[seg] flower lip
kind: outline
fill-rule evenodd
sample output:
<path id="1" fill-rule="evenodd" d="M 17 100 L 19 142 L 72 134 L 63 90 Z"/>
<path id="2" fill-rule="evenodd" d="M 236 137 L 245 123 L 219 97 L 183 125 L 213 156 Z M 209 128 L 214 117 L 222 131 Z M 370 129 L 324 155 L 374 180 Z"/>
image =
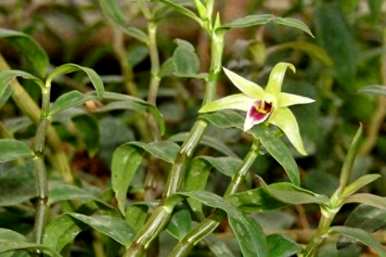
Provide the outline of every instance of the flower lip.
<path id="1" fill-rule="evenodd" d="M 246 131 L 250 129 L 255 125 L 259 124 L 267 120 L 270 115 L 271 115 L 273 108 L 273 104 L 270 102 L 262 100 L 257 100 L 250 108 L 247 113 L 246 119 L 244 125 L 244 131 Z"/>

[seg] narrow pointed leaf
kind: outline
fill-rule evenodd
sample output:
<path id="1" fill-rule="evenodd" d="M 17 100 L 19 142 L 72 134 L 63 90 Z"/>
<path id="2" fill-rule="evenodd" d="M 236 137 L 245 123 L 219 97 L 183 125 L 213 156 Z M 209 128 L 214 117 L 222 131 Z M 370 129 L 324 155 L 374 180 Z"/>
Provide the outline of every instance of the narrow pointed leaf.
<path id="1" fill-rule="evenodd" d="M 49 59 L 46 53 L 42 47 L 30 36 L 24 33 L 17 31 L 6 29 L 0 29 L 0 38 L 7 38 L 26 60 L 28 64 L 36 73 L 40 77 L 44 77 L 46 74 L 47 68 L 49 64 Z"/>
<path id="2" fill-rule="evenodd" d="M 26 143 L 13 139 L 0 139 L 0 163 L 5 162 L 16 160 L 20 158 L 24 158 L 33 157 L 34 155 L 33 151 L 32 151 Z"/>
<path id="3" fill-rule="evenodd" d="M 234 20 L 228 23 L 224 24 L 221 28 L 224 29 L 241 28 L 245 28 L 260 25 L 264 25 L 274 20 L 275 16 L 271 14 L 261 14 L 259 15 L 250 15 L 240 18 Z"/>
<path id="4" fill-rule="evenodd" d="M 235 256 L 229 248 L 225 242 L 221 241 L 216 238 L 212 236 L 208 236 L 208 237 L 204 239 L 204 241 L 207 245 L 215 257 L 235 257 Z"/>
<path id="5" fill-rule="evenodd" d="M 112 216 L 104 215 L 96 215 L 90 216 L 77 213 L 68 213 L 71 217 L 84 223 L 88 225 L 97 231 L 111 238 L 122 245 L 126 247 L 130 245 L 133 235 L 134 237 L 133 231 L 126 222 L 126 221 L 120 218 Z"/>
<path id="6" fill-rule="evenodd" d="M 258 98 L 262 98 L 264 94 L 264 89 L 263 91 L 262 87 L 255 83 L 244 78 L 232 71 L 225 68 L 223 68 L 224 71 L 228 78 L 230 79 L 234 86 L 236 86 L 241 92 L 250 97 L 254 99 Z"/>
<path id="7" fill-rule="evenodd" d="M 211 166 L 201 159 L 196 158 L 192 160 L 192 161 L 185 177 L 183 191 L 189 192 L 194 191 L 204 191 L 207 184 L 208 179 Z M 198 215 L 204 217 L 204 215 L 201 202 L 194 199 L 189 198 L 187 201 L 193 211 Z"/>
<path id="8" fill-rule="evenodd" d="M 0 172 L 0 206 L 14 206 L 30 200 L 39 195 L 36 189 L 34 165 L 32 160 L 24 163 L 7 169 Z"/>
<path id="9" fill-rule="evenodd" d="M 97 96 L 94 94 L 85 94 L 78 92 L 80 91 L 72 90 L 74 91 L 67 92 L 58 97 L 51 107 L 50 110 L 50 115 L 54 115 L 59 112 L 75 107 L 79 106 L 90 100 L 96 100 Z"/>
<path id="10" fill-rule="evenodd" d="M 161 0 L 159 1 L 171 7 L 176 11 L 181 14 L 190 18 L 195 21 L 199 24 L 202 25 L 202 22 L 200 18 L 195 13 L 181 5 L 182 4 L 175 3 L 174 1 L 170 0 Z"/>
<path id="11" fill-rule="evenodd" d="M 138 169 L 142 162 L 142 156 L 139 150 L 135 147 L 131 145 L 125 144 L 120 146 L 114 151 L 112 159 L 111 169 L 112 173 L 111 177 L 112 181 L 112 188 L 115 194 L 115 198 L 117 199 L 118 207 L 122 214 L 125 215 L 125 208 L 127 200 L 127 195 L 128 189 Z"/>
<path id="12" fill-rule="evenodd" d="M 145 151 L 155 157 L 169 163 L 173 163 L 174 162 L 178 152 L 180 148 L 178 145 L 171 141 L 167 140 L 163 141 L 161 141 L 149 143 L 145 143 L 137 141 L 135 142 L 130 142 L 126 144 L 133 146 L 134 146 Z"/>
<path id="13" fill-rule="evenodd" d="M 71 63 L 67 63 L 60 66 L 54 69 L 49 75 L 47 79 L 47 81 L 51 81 L 57 77 L 58 76 L 78 71 L 81 71 L 85 73 L 88 77 L 91 83 L 95 89 L 98 97 L 102 98 L 104 91 L 104 87 L 103 82 L 99 76 L 93 69 Z"/>
<path id="14" fill-rule="evenodd" d="M 295 28 L 302 31 L 306 33 L 312 37 L 314 37 L 314 36 L 309 27 L 302 21 L 298 19 L 289 17 L 277 17 L 274 19 L 274 23 L 288 27 L 293 28 Z"/>
<path id="15" fill-rule="evenodd" d="M 382 209 L 365 204 L 361 204 L 353 210 L 345 221 L 345 226 L 360 228 L 368 232 L 374 232 L 386 226 L 386 209 Z"/>
<path id="16" fill-rule="evenodd" d="M 238 158 L 232 157 L 220 157 L 202 156 L 198 156 L 197 158 L 206 162 L 215 169 L 221 173 L 227 176 L 232 177 L 242 165 L 242 160 Z"/>
<path id="17" fill-rule="evenodd" d="M 32 80 L 33 81 L 41 87 L 43 87 L 43 83 L 40 79 L 33 75 L 29 73 L 23 71 L 17 70 L 3 70 L 1 71 L 0 72 L 0 97 L 9 97 L 12 90 L 10 90 L 10 85 L 12 81 L 18 77 L 20 77 L 24 79 Z"/>
<path id="18" fill-rule="evenodd" d="M 264 127 L 258 126 L 254 128 L 249 132 L 254 136 L 261 141 L 262 144 L 268 153 L 282 166 L 291 182 L 296 185 L 300 185 L 300 179 L 299 170 L 290 150 L 288 148 L 282 141 L 282 140 L 274 135 Z"/>
<path id="19" fill-rule="evenodd" d="M 386 252 L 385 250 L 380 243 L 373 238 L 370 234 L 365 231 L 361 229 L 342 226 L 336 226 L 331 228 L 331 231 L 334 232 L 341 234 L 352 239 L 357 240 L 362 243 L 368 246 L 373 250 L 381 257 L 386 257 Z"/>
<path id="20" fill-rule="evenodd" d="M 248 111 L 251 106 L 253 106 L 253 105 L 256 100 L 243 94 L 234 94 L 208 103 L 203 106 L 199 111 L 199 113 L 213 112 L 222 110 L 231 109 L 244 111 Z"/>
<path id="21" fill-rule="evenodd" d="M 43 239 L 43 244 L 48 247 L 60 253 L 64 247 L 69 244 L 73 242 L 75 238 L 81 231 L 80 227 L 77 225 L 73 219 L 66 215 L 63 215 L 52 220 L 45 228 Z"/>
<path id="22" fill-rule="evenodd" d="M 305 155 L 307 154 L 304 148 L 303 142 L 300 133 L 298 124 L 296 119 L 292 112 L 287 108 L 280 108 L 272 114 L 271 118 L 267 121 L 270 123 L 280 128 L 284 133 L 292 144 L 300 154 Z"/>
<path id="23" fill-rule="evenodd" d="M 296 70 L 296 69 L 294 65 L 290 63 L 282 62 L 280 62 L 274 66 L 269 76 L 269 78 L 268 83 L 266 87 L 266 91 L 273 94 L 274 95 L 278 96 L 281 91 L 282 86 L 285 74 L 288 68 L 292 70 L 295 74 Z"/>
<path id="24" fill-rule="evenodd" d="M 342 190 L 346 186 L 350 179 L 350 175 L 352 170 L 355 159 L 359 149 L 361 136 L 363 130 L 362 125 L 360 125 L 351 143 L 350 147 L 346 156 L 341 170 L 340 177 L 340 187 Z"/>
<path id="25" fill-rule="evenodd" d="M 354 194 L 349 197 L 345 200 L 345 203 L 361 203 L 374 207 L 381 209 L 386 210 L 386 197 L 383 197 L 368 193 L 357 193 L 359 194 Z"/>
<path id="26" fill-rule="evenodd" d="M 386 96 L 386 86 L 378 85 L 370 85 L 372 86 L 367 86 L 358 90 L 359 93 L 374 95 L 381 95 Z"/>
<path id="27" fill-rule="evenodd" d="M 370 174 L 362 176 L 350 184 L 345 187 L 343 193 L 341 194 L 345 197 L 347 197 L 351 195 L 359 190 L 365 186 L 373 182 L 381 177 L 381 175 L 377 174 Z"/>
<path id="28" fill-rule="evenodd" d="M 268 246 L 269 252 L 269 257 L 288 257 L 292 256 L 298 252 L 301 248 L 296 242 L 281 235 L 277 234 L 272 234 L 267 237 Z"/>
<path id="29" fill-rule="evenodd" d="M 119 0 L 99 0 L 99 3 L 102 11 L 105 16 L 109 19 L 116 25 L 125 33 L 130 36 L 144 43 L 147 43 L 148 41 L 147 35 L 142 31 L 134 27 L 129 26 L 124 14 L 123 15 L 122 9 L 118 4 Z"/>
<path id="30" fill-rule="evenodd" d="M 286 107 L 294 105 L 303 104 L 307 104 L 315 102 L 316 101 L 310 98 L 298 95 L 286 93 L 281 93 L 280 92 L 278 101 L 280 107 Z"/>
<path id="31" fill-rule="evenodd" d="M 185 236 L 192 228 L 192 219 L 189 211 L 185 209 L 184 209 L 175 213 L 171 219 L 166 229 L 172 236 L 178 240 L 182 240 Z"/>
<path id="32" fill-rule="evenodd" d="M 246 257 L 268 257 L 268 247 L 267 242 L 262 229 L 260 225 L 253 219 L 249 217 L 244 217 L 243 222 L 238 219 L 232 218 L 234 217 L 229 217 L 228 220 L 234 234 L 238 242 L 243 256 Z"/>
<path id="33" fill-rule="evenodd" d="M 267 244 L 266 239 L 260 225 L 250 218 L 245 216 L 242 212 L 219 196 L 215 194 L 209 192 L 203 191 L 198 191 L 194 192 L 182 192 L 178 194 L 190 197 L 197 200 L 202 202 L 202 203 L 211 207 L 221 209 L 227 213 L 229 222 L 236 237 L 239 243 L 243 256 L 248 257 L 267 257 Z"/>
<path id="34" fill-rule="evenodd" d="M 323 204 L 327 203 L 328 199 L 326 196 L 317 194 L 305 189 L 296 186 L 290 183 L 286 182 L 279 182 L 281 183 L 276 183 L 268 186 L 264 186 L 264 189 L 275 198 L 285 203 L 293 204 L 294 205 L 315 203 L 316 204 Z"/>

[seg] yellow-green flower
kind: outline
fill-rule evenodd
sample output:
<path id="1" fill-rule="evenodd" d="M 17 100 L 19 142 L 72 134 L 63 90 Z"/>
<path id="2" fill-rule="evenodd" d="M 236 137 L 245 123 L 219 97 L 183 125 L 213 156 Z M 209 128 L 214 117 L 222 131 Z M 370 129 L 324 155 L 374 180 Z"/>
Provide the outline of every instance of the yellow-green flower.
<path id="1" fill-rule="evenodd" d="M 291 63 L 280 62 L 274 66 L 270 74 L 267 86 L 264 89 L 256 83 L 252 82 L 225 68 L 224 71 L 227 76 L 232 82 L 242 93 L 228 96 L 209 103 L 204 106 L 200 109 L 199 113 L 212 112 L 227 109 L 234 109 L 246 112 L 246 117 L 244 123 L 244 132 L 256 125 L 265 122 L 277 126 L 282 130 L 299 153 L 306 155 L 306 154 L 300 134 L 298 125 L 295 117 L 288 107 L 293 105 L 302 104 L 306 104 L 314 102 L 314 100 L 303 96 L 281 92 L 284 76 L 288 67 L 295 73 L 295 68 Z"/>

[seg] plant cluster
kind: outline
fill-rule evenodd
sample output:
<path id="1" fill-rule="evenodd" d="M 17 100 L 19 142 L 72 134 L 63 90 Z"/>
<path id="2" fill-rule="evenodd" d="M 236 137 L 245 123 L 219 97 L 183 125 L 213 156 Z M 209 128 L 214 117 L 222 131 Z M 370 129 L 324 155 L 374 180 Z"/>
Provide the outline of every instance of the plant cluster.
<path id="1" fill-rule="evenodd" d="M 43 256 L 62 256 L 133 257 L 156 256 L 287 257 L 360 256 L 364 244 L 374 256 L 386 257 L 384 234 L 386 223 L 385 172 L 385 161 L 381 156 L 377 162 L 369 159 L 374 148 L 382 153 L 382 125 L 386 112 L 385 87 L 376 85 L 353 90 L 357 71 L 361 71 L 365 77 L 378 76 L 386 84 L 386 30 L 373 24 L 380 23 L 382 1 L 369 1 L 371 17 L 360 24 L 371 24 L 382 37 L 381 48 L 371 49 L 361 61 L 366 64 L 380 58 L 380 68 L 376 71 L 353 64 L 354 43 L 343 13 L 354 13 L 357 4 L 315 3 L 316 39 L 306 23 L 290 14 L 298 12 L 306 15 L 306 4 L 301 1 L 286 15 L 256 14 L 225 21 L 215 0 L 179 1 L 175 0 L 129 1 L 124 4 L 116 0 L 99 0 L 91 5 L 111 29 L 112 39 L 110 46 L 94 50 L 80 66 L 71 57 L 76 46 L 84 44 L 100 21 L 86 29 L 90 31 L 78 42 L 64 43 L 67 52 L 65 64 L 52 65 L 47 52 L 29 33 L 31 28 L 22 30 L 0 29 L 0 40 L 10 52 L 15 50 L 23 58 L 19 69 L 9 67 L 8 52 L 0 56 L 0 257 Z M 177 17 L 179 22 L 171 26 L 192 26 L 208 44 L 207 68 L 203 67 L 205 54 L 198 54 L 198 49 L 187 39 L 165 39 L 161 34 L 163 24 Z M 240 29 L 257 31 L 256 39 L 236 43 L 236 51 L 227 53 L 231 36 Z M 105 75 L 109 60 L 103 59 L 104 51 L 112 52 L 122 73 L 117 77 Z M 360 109 L 367 105 L 364 99 L 377 100 L 378 108 L 360 123 Z M 358 97 L 348 108 L 354 121 L 349 122 L 339 113 L 342 103 Z M 269 48 L 263 38 L 267 30 L 271 32 L 278 42 Z M 78 161 L 88 161 L 79 168 L 75 161 L 77 152 L 87 155 Z M 294 223 L 293 216 L 298 216 L 301 230 L 288 230 Z M 371 162 L 381 172 L 367 173 Z M 224 83 L 229 85 L 227 92 L 235 92 L 223 97 Z M 81 20 L 84 11 L 72 7 Z M 307 215 L 314 214 L 314 230 Z M 14 23 L 24 23 L 16 12 Z M 379 240 L 371 233 L 378 230 L 381 236 Z M 127 50 L 125 43 L 127 38 L 133 41 Z M 290 39 L 283 37 L 281 31 L 288 32 Z M 330 89 L 338 84 L 338 94 Z M 331 38 L 331 33 L 340 34 L 339 38 Z M 97 61 L 102 59 L 102 66 L 98 69 Z M 368 187 L 375 180 L 376 186 Z"/>

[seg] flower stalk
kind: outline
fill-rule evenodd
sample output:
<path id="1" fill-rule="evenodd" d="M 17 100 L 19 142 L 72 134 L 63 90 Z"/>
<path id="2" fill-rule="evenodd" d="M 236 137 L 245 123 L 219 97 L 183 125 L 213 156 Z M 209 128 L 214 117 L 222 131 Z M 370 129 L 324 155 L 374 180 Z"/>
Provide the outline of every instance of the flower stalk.
<path id="1" fill-rule="evenodd" d="M 226 216 L 224 212 L 220 210 L 216 209 L 209 217 L 203 220 L 200 224 L 195 227 L 181 240 L 177 244 L 172 251 L 168 256 L 171 257 L 184 257 L 188 256 L 194 246 L 195 245 L 209 235 L 218 227 L 220 223 Z M 226 197 L 235 193 L 239 190 L 241 184 L 257 157 L 259 153 L 260 146 L 259 142 L 255 141 L 250 148 L 241 166 L 236 173 L 232 178 L 231 182 L 228 186 L 226 191 L 224 197 Z"/>

